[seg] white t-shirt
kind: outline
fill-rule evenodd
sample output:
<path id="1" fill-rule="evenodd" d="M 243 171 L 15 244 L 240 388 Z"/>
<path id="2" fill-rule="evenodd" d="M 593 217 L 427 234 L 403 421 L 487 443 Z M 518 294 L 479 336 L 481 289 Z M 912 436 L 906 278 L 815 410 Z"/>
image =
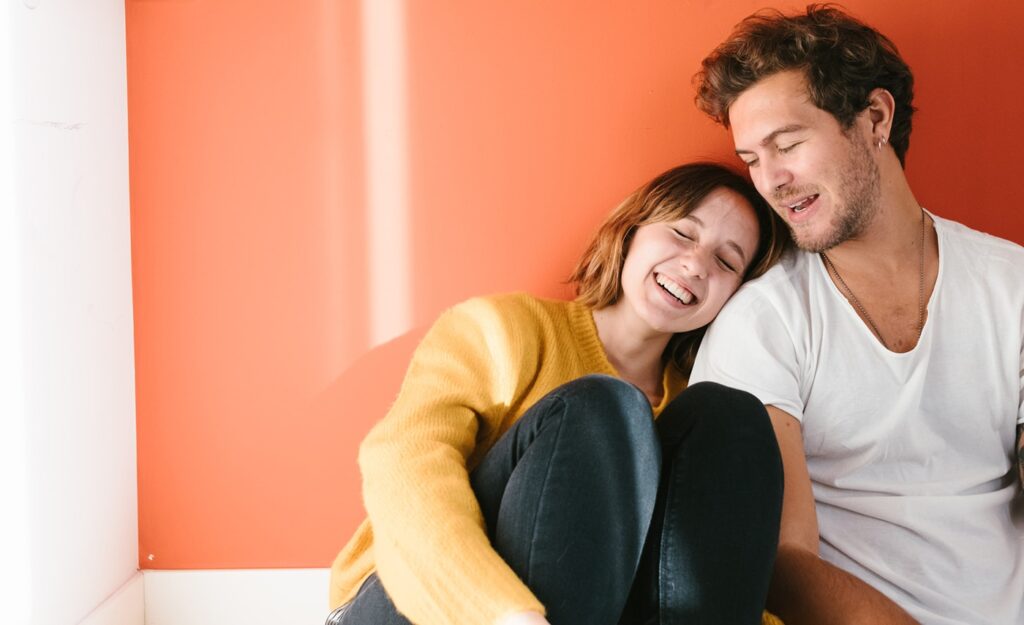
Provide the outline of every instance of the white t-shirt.
<path id="1" fill-rule="evenodd" d="M 792 251 L 763 277 L 744 286 L 727 305 L 706 336 L 689 381 L 709 380 L 746 390 L 800 420 L 819 522 L 821 556 L 879 589 L 925 625 L 1024 625 L 1024 501 L 1016 475 L 1015 453 L 1016 425 L 1024 422 L 1024 248 L 936 216 L 940 263 L 936 284 L 928 305 L 928 319 L 917 347 L 905 354 L 886 351 L 832 282 L 818 255 Z"/>

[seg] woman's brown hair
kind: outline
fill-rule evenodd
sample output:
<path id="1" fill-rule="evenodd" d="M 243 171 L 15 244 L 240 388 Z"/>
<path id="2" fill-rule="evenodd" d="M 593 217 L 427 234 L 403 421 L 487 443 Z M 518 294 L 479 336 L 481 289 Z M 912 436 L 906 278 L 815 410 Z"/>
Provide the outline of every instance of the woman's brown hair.
<path id="1" fill-rule="evenodd" d="M 744 281 L 759 276 L 775 263 L 789 244 L 790 239 L 786 226 L 745 178 L 724 165 L 707 162 L 696 162 L 673 168 L 638 188 L 616 207 L 600 227 L 569 278 L 576 286 L 577 301 L 598 310 L 617 302 L 622 295 L 621 272 L 632 237 L 638 226 L 681 219 L 697 208 L 706 197 L 718 188 L 734 190 L 750 203 L 757 217 L 759 228 L 758 248 L 743 276 Z M 699 329 L 674 335 L 665 353 L 683 373 L 688 374 L 705 330 Z"/>

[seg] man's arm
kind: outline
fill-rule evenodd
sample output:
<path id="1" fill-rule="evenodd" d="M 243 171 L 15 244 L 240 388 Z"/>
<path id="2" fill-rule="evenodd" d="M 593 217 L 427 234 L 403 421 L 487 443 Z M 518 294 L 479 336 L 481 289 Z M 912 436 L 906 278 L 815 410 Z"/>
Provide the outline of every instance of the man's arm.
<path id="1" fill-rule="evenodd" d="M 788 625 L 847 625 L 862 624 L 911 625 L 917 622 L 887 597 L 863 581 L 821 559 L 818 555 L 819 536 L 813 495 L 805 457 L 800 423 L 789 414 L 772 406 L 767 406 L 778 441 L 784 467 L 784 497 L 778 551 L 768 598 L 768 609 L 779 616 Z"/>

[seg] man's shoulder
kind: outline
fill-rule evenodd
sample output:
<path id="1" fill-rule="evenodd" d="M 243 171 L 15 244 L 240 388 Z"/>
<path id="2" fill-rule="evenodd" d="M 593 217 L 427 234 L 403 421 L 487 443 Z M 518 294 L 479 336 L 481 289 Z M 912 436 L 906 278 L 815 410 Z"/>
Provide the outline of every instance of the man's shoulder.
<path id="1" fill-rule="evenodd" d="M 816 287 L 816 262 L 820 262 L 814 254 L 795 249 L 787 251 L 779 261 L 761 277 L 745 283 L 727 303 L 711 327 L 710 333 L 719 335 L 744 336 L 783 332 L 788 335 L 802 334 L 809 325 L 813 325 L 820 309 L 816 298 L 820 296 L 821 289 Z"/>
<path id="2" fill-rule="evenodd" d="M 983 261 L 1007 261 L 1024 270 L 1024 247 L 1012 241 L 1005 239 L 977 230 L 959 222 L 933 215 L 939 233 L 950 246 L 950 252 L 967 252 L 972 258 Z"/>
<path id="3" fill-rule="evenodd" d="M 787 306 L 800 301 L 806 300 L 814 266 L 817 259 L 814 254 L 794 248 L 786 251 L 776 264 L 761 276 L 742 285 L 727 305 L 731 308 L 737 308 L 745 306 L 761 306 L 766 305 Z"/>
<path id="4" fill-rule="evenodd" d="M 816 324 L 818 314 L 814 299 L 821 290 L 815 286 L 816 278 L 815 255 L 795 249 L 786 252 L 779 262 L 762 276 L 745 284 L 730 300 L 709 328 L 697 356 L 690 378 L 691 382 L 709 380 L 752 393 L 763 403 L 774 405 L 799 419 L 803 413 L 799 383 L 805 357 L 807 338 Z"/>

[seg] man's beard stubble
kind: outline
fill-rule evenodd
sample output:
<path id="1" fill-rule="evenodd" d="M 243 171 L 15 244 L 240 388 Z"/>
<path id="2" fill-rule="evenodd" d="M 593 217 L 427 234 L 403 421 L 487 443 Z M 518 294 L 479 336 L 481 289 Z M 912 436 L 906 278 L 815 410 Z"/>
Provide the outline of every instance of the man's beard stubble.
<path id="1" fill-rule="evenodd" d="M 850 134 L 845 133 L 849 146 L 846 162 L 838 166 L 839 176 L 838 194 L 834 199 L 837 204 L 829 227 L 818 240 L 808 239 L 799 229 L 789 226 L 795 243 L 802 250 L 814 253 L 827 251 L 848 240 L 858 237 L 872 221 L 878 212 L 880 196 L 880 175 L 878 167 L 872 156 L 867 142 L 859 140 Z M 789 191 L 784 194 L 791 197 L 800 194 Z"/>

